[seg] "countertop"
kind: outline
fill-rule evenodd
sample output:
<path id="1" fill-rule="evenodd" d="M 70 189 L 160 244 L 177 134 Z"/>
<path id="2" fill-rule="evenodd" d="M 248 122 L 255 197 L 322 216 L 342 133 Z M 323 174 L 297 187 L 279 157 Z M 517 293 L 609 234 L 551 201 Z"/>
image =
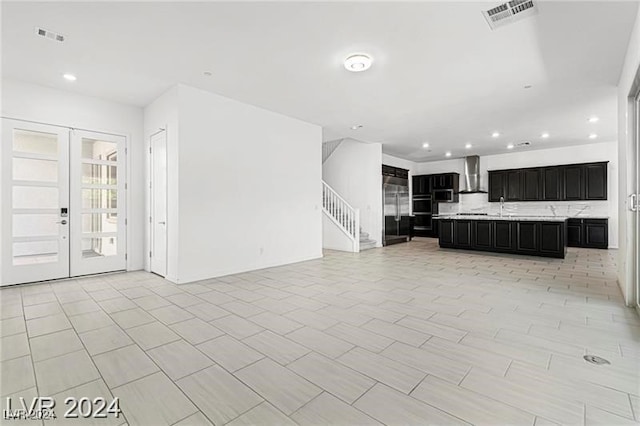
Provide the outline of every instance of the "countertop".
<path id="1" fill-rule="evenodd" d="M 512 221 L 535 221 L 558 222 L 563 222 L 570 218 L 569 217 L 563 216 L 538 216 L 516 215 L 505 215 L 501 216 L 497 215 L 440 215 L 432 217 L 435 219 L 467 220 L 477 220 L 484 221 L 489 220 Z"/>

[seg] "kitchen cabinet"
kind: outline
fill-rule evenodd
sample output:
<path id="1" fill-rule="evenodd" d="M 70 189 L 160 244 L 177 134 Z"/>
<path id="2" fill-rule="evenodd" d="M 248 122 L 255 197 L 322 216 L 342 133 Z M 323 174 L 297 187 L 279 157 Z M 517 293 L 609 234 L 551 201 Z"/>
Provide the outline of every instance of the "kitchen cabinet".
<path id="1" fill-rule="evenodd" d="M 596 248 L 604 249 L 608 248 L 608 219 L 583 219 L 573 218 L 568 220 L 567 229 L 567 245 L 571 247 Z"/>
<path id="2" fill-rule="evenodd" d="M 489 171 L 489 187 L 488 196 L 490 202 L 499 202 L 502 196 L 506 202 L 519 201 L 567 201 L 590 200 L 607 200 L 607 161 L 597 163 L 573 164 L 556 166 L 525 168 L 521 169 Z"/>
<path id="3" fill-rule="evenodd" d="M 440 225 L 439 241 L 440 247 L 486 251 L 560 258 L 564 258 L 566 253 L 567 221 L 550 221 L 503 219 L 442 219 L 438 221 Z M 594 238 L 599 238 L 598 232 L 595 227 L 593 231 Z"/>
<path id="4" fill-rule="evenodd" d="M 431 176 L 427 175 L 420 175 L 418 176 L 413 176 L 412 181 L 412 189 L 413 197 L 427 196 L 431 195 Z"/>
<path id="5" fill-rule="evenodd" d="M 432 181 L 432 190 L 440 190 L 449 189 L 453 190 L 457 192 L 459 188 L 459 173 L 444 173 L 446 174 L 426 175 L 431 177 Z"/>
<path id="6" fill-rule="evenodd" d="M 541 201 L 552 201 L 561 200 L 561 173 L 562 169 L 559 167 L 544 167 L 539 169 L 542 175 Z"/>

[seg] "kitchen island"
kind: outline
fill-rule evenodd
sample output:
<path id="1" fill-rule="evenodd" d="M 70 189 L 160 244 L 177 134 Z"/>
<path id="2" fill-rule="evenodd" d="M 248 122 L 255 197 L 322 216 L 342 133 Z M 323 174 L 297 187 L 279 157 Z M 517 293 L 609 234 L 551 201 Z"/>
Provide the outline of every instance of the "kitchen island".
<path id="1" fill-rule="evenodd" d="M 453 215 L 447 216 L 434 217 L 439 221 L 439 245 L 443 248 L 449 248 L 495 252 L 559 258 L 565 258 L 567 246 L 567 217 L 546 216 Z"/>

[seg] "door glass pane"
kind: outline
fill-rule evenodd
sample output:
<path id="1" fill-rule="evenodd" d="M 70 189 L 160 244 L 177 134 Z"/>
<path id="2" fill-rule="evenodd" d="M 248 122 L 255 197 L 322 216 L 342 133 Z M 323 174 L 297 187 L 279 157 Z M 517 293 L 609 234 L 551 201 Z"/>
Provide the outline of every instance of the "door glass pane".
<path id="1" fill-rule="evenodd" d="M 117 209 L 117 190 L 113 189 L 82 189 L 82 208 L 92 209 L 90 208 Z"/>
<path id="2" fill-rule="evenodd" d="M 19 152 L 40 154 L 44 155 L 57 156 L 58 152 L 58 144 L 57 135 L 54 134 L 17 129 L 13 129 L 13 150 Z"/>
<path id="3" fill-rule="evenodd" d="M 109 161 L 117 161 L 117 145 L 116 143 L 86 138 L 82 138 L 82 158 L 87 159 Z"/>
<path id="4" fill-rule="evenodd" d="M 47 236 L 58 235 L 59 229 L 59 224 L 55 223 L 59 220 L 58 215 L 54 214 L 14 214 L 12 218 L 13 237 L 24 237 Z"/>
<path id="5" fill-rule="evenodd" d="M 95 164 L 83 163 L 82 168 L 82 184 L 88 184 L 117 185 L 117 166 L 111 166 Z"/>
<path id="6" fill-rule="evenodd" d="M 58 241 L 38 241 L 34 242 L 17 242 L 13 243 L 13 265 L 23 265 L 47 263 L 58 261 Z"/>
<path id="7" fill-rule="evenodd" d="M 86 233 L 113 232 L 117 232 L 117 213 L 95 213 L 93 214 L 82 214 L 82 232 Z"/>
<path id="8" fill-rule="evenodd" d="M 12 204 L 14 209 L 28 208 L 55 209 L 59 208 L 59 201 L 58 188 L 46 187 L 13 186 L 13 193 Z"/>
<path id="9" fill-rule="evenodd" d="M 97 238 L 82 238 L 82 252 L 83 258 L 89 258 L 111 256 L 117 255 L 117 250 L 116 237 L 101 237 Z"/>
<path id="10" fill-rule="evenodd" d="M 58 178 L 58 162 L 53 160 L 44 160 L 13 157 L 13 180 L 24 180 L 44 182 L 57 182 Z"/>

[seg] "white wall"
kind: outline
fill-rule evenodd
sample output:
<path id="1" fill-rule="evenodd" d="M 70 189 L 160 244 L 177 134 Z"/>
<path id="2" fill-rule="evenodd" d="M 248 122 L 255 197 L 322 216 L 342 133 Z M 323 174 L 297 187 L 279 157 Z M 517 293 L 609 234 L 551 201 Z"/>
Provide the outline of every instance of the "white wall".
<path id="1" fill-rule="evenodd" d="M 382 247 L 382 179 L 381 170 L 382 160 L 381 143 L 364 143 L 349 139 L 344 139 L 322 166 L 322 179 L 353 207 L 360 209 L 360 224 L 363 231 L 369 233 L 371 239 L 375 240 L 378 247 Z"/>
<path id="2" fill-rule="evenodd" d="M 2 117 L 33 121 L 50 124 L 115 134 L 126 136 L 128 148 L 127 167 L 127 179 L 128 183 L 127 204 L 128 227 L 127 250 L 128 255 L 127 270 L 143 269 L 144 225 L 144 153 L 143 130 L 143 112 L 141 108 L 122 104 L 60 90 L 9 79 L 2 79 Z"/>
<path id="3" fill-rule="evenodd" d="M 604 201 L 596 201 L 510 202 L 505 207 L 515 214 L 552 214 L 551 205 L 555 206 L 558 215 L 573 216 L 582 210 L 582 215 L 601 216 L 609 216 L 609 246 L 616 249 L 619 245 L 618 230 L 618 159 L 616 142 L 606 142 L 567 147 L 492 155 L 480 157 L 480 189 L 488 190 L 488 170 L 495 170 L 602 161 L 608 161 L 608 199 Z M 460 194 L 460 203 L 440 203 L 439 213 L 451 213 L 477 211 L 495 212 L 499 208 L 497 203 L 488 203 L 488 194 Z M 464 159 L 454 159 L 435 162 L 417 163 L 416 174 L 426 174 L 450 172 L 460 173 L 460 190 L 465 189 L 464 178 Z"/>
<path id="4" fill-rule="evenodd" d="M 618 85 L 618 147 L 619 169 L 619 238 L 618 279 L 620 287 L 626 302 L 630 306 L 634 304 L 633 274 L 633 263 L 638 260 L 634 257 L 632 241 L 634 234 L 640 231 L 634 228 L 632 221 L 632 214 L 629 210 L 628 197 L 634 190 L 633 181 L 633 158 L 634 153 L 632 105 L 630 98 L 640 85 L 640 9 L 639 9 L 628 47 L 627 53 Z"/>
<path id="5" fill-rule="evenodd" d="M 176 106 L 173 92 L 165 94 L 165 98 L 147 108 L 148 132 L 171 121 L 177 110 L 177 138 L 169 137 L 169 157 L 170 203 L 179 206 L 168 220 L 171 238 L 177 240 L 173 256 L 174 267 L 173 282 L 182 283 L 322 257 L 321 178 L 321 153 L 322 131 L 320 127 L 191 87 L 178 85 Z M 177 147 L 177 155 L 170 154 Z"/>

